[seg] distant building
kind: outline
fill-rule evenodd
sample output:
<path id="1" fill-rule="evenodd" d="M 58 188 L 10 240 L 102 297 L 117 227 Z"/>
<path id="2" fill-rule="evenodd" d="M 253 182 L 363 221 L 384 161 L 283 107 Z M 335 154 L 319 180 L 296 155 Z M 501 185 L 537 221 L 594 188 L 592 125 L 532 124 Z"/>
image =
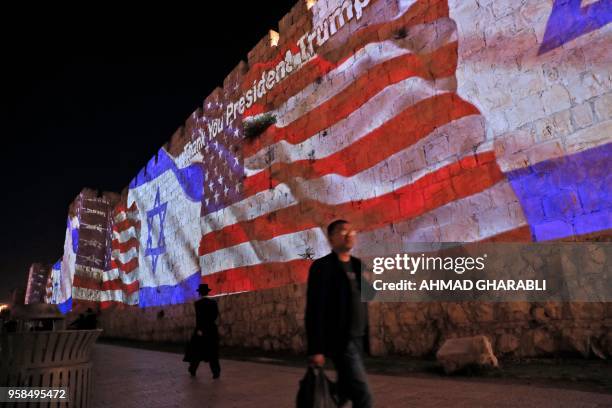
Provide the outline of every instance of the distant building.
<path id="1" fill-rule="evenodd" d="M 47 284 L 50 274 L 50 268 L 48 265 L 44 265 L 40 263 L 33 263 L 29 269 L 26 289 L 24 302 L 25 304 L 38 303 L 44 303 L 47 292 Z"/>

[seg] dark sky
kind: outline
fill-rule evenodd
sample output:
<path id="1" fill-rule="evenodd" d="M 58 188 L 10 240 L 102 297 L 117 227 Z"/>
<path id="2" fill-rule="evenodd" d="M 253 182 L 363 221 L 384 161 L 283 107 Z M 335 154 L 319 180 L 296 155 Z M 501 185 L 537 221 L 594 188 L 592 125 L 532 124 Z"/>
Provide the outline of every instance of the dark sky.
<path id="1" fill-rule="evenodd" d="M 2 203 L 2 232 L 0 236 L 0 300 L 6 299 L 10 288 L 24 284 L 28 265 L 35 261 L 54 263 L 62 254 L 68 205 L 83 187 L 119 192 L 189 116 L 247 53 L 271 28 L 276 29 L 278 21 L 296 1 L 275 0 L 262 2 L 214 2 L 216 9 L 146 10 L 70 10 L 22 10 L 2 16 L 0 36 L 2 66 L 0 100 Z"/>

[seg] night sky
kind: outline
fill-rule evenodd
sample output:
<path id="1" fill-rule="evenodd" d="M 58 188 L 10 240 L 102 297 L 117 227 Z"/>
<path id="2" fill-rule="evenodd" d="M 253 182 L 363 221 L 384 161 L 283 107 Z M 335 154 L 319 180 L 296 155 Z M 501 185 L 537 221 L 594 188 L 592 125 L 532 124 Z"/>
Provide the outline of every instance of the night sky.
<path id="1" fill-rule="evenodd" d="M 29 10 L 4 15 L 1 31 L 2 59 L 0 122 L 1 135 L 2 227 L 0 246 L 0 300 L 7 300 L 10 288 L 24 285 L 28 266 L 32 262 L 55 263 L 62 255 L 68 206 L 83 187 L 120 192 L 203 100 L 247 54 L 250 49 L 288 12 L 296 1 L 215 2 L 216 9 L 149 10 L 144 11 L 106 10 L 37 10 L 38 16 Z"/>

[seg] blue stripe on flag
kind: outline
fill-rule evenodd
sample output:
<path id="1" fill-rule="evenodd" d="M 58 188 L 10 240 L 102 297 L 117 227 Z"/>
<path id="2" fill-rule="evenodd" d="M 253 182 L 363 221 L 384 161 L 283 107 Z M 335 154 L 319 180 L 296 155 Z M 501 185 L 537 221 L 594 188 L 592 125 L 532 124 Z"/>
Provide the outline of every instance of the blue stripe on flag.
<path id="1" fill-rule="evenodd" d="M 139 289 L 139 305 L 141 308 L 155 306 L 159 306 L 169 304 L 178 304 L 185 303 L 198 298 L 197 289 L 200 282 L 201 275 L 200 271 L 198 271 L 176 285 L 164 285 L 156 287 L 143 287 Z"/>
<path id="2" fill-rule="evenodd" d="M 586 234 L 612 228 L 612 142 L 608 144 L 563 157 L 544 161 L 528 167 L 509 172 L 507 176 L 520 202 L 531 229 L 534 241 L 552 240 L 575 235 Z"/>
<path id="3" fill-rule="evenodd" d="M 538 52 L 539 55 L 547 52 L 559 47 L 567 42 L 604 26 L 612 21 L 612 2 L 609 0 L 600 0 L 582 7 L 582 0 L 556 0 L 547 24 L 542 43 Z"/>
<path id="4" fill-rule="evenodd" d="M 59 310 L 62 314 L 67 314 L 71 309 L 72 311 L 72 297 L 71 297 L 62 303 L 57 304 L 57 306 Z"/>

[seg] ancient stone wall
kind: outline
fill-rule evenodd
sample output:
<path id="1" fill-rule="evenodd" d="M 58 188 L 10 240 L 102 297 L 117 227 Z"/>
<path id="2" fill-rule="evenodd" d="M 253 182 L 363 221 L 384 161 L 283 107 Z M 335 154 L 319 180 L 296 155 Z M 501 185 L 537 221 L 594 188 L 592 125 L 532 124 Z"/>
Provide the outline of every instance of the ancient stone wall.
<path id="1" fill-rule="evenodd" d="M 198 283 L 209 283 L 219 298 L 222 314 L 221 328 L 224 343 L 278 349 L 303 350 L 303 287 L 311 260 L 329 252 L 324 228 L 333 218 L 348 218 L 358 230 L 357 257 L 386 256 L 402 252 L 412 242 L 520 241 L 525 242 L 607 240 L 612 226 L 611 178 L 612 133 L 611 14 L 606 1 L 498 0 L 321 0 L 299 2 L 279 23 L 278 31 L 262 39 L 223 81 L 131 182 L 111 216 L 111 262 L 98 291 L 89 298 L 102 304 L 105 335 L 150 340 L 183 341 L 190 333 L 193 316 L 191 305 Z M 566 304 L 401 303 L 372 305 L 371 340 L 376 353 L 429 354 L 445 337 L 477 333 L 489 335 L 500 353 L 545 354 L 569 348 L 582 351 L 602 348 L 610 352 L 610 303 Z"/>
<path id="2" fill-rule="evenodd" d="M 469 302 L 453 303 L 449 302 L 417 303 L 373 303 L 369 305 L 369 335 L 371 354 L 378 355 L 432 356 L 446 338 L 483 334 L 489 337 L 498 356 L 549 356 L 564 354 L 590 356 L 597 352 L 612 356 L 612 303 L 567 303 L 551 302 L 541 303 L 513 302 L 501 303 Z M 288 351 L 305 353 L 304 312 L 306 286 L 296 284 L 277 288 L 219 297 L 221 345 Z M 105 337 L 146 341 L 182 343 L 190 339 L 196 321 L 193 304 L 184 304 L 146 308 L 130 308 L 118 311 L 108 310 L 102 312 L 101 322 Z"/>

